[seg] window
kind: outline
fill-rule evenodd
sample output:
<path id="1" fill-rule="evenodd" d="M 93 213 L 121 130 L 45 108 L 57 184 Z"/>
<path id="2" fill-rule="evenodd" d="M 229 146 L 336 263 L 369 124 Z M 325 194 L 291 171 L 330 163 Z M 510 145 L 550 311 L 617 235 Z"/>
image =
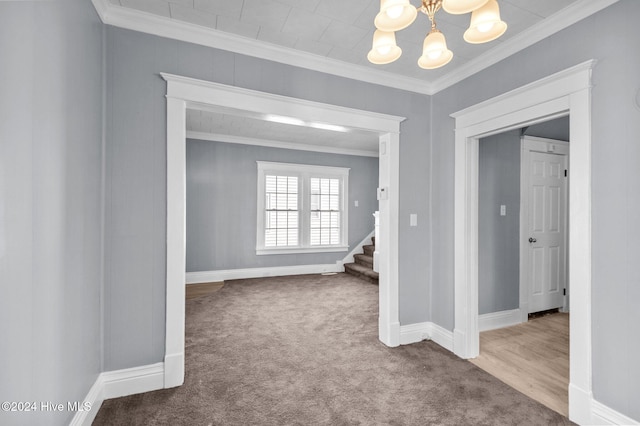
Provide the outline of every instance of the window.
<path id="1" fill-rule="evenodd" d="M 292 176 L 265 175 L 265 247 L 298 247 L 299 238 L 298 177 Z"/>
<path id="2" fill-rule="evenodd" d="M 337 251 L 344 251 L 348 249 L 347 217 L 348 183 L 349 168 L 279 163 L 258 161 L 257 255 L 274 254 Z"/>
<path id="3" fill-rule="evenodd" d="M 310 246 L 331 245 L 337 245 L 341 243 L 340 228 L 340 179 L 334 178 L 320 178 L 312 177 L 310 180 L 311 196 L 310 219 Z"/>

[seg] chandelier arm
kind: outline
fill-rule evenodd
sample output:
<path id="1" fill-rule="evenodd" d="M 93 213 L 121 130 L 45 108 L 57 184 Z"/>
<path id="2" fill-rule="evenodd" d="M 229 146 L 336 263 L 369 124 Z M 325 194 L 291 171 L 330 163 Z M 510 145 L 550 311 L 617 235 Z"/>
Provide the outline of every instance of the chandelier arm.
<path id="1" fill-rule="evenodd" d="M 442 4 L 442 0 L 422 0 L 422 6 L 417 9 L 426 14 L 431 22 L 431 28 L 432 30 L 436 29 L 436 25 L 435 16 L 436 12 L 441 9 Z"/>

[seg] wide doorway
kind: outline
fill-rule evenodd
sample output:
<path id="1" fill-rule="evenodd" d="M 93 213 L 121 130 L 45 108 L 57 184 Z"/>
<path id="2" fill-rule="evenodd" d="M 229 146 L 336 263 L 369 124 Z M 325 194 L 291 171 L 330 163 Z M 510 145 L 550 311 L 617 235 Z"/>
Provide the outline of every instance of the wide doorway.
<path id="1" fill-rule="evenodd" d="M 164 363 L 164 388 L 179 386 L 184 382 L 185 367 L 185 243 L 186 117 L 188 108 L 200 109 L 225 107 L 254 114 L 274 115 L 307 123 L 315 123 L 356 128 L 377 133 L 379 137 L 379 178 L 380 250 L 379 311 L 378 332 L 379 340 L 388 346 L 398 346 L 400 334 L 398 295 L 398 255 L 399 185 L 399 138 L 400 124 L 404 118 L 282 96 L 179 76 L 161 73 L 167 84 L 167 223 L 166 343 Z"/>
<path id="2" fill-rule="evenodd" d="M 569 354 L 569 320 L 567 296 L 568 219 L 569 116 L 482 138 L 479 142 L 478 263 L 480 353 L 471 362 L 518 390 L 559 413 L 568 416 Z"/>
<path id="3" fill-rule="evenodd" d="M 570 115 L 571 169 L 569 213 L 570 220 L 569 239 L 570 252 L 569 275 L 571 292 L 569 418 L 578 423 L 588 422 L 592 416 L 589 409 L 592 396 L 591 369 L 591 206 L 590 166 L 591 146 L 591 70 L 595 61 L 588 61 L 453 114 L 456 121 L 455 146 L 455 218 L 454 223 L 455 245 L 455 309 L 454 352 L 464 358 L 476 358 L 479 352 L 478 293 L 478 158 L 479 140 L 484 137 Z"/>

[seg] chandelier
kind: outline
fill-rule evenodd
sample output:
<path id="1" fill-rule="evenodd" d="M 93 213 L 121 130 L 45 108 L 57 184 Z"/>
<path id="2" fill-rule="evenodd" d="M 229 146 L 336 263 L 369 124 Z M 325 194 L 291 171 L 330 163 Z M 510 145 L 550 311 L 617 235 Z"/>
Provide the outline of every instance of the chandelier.
<path id="1" fill-rule="evenodd" d="M 427 15 L 431 23 L 431 29 L 423 42 L 423 53 L 418 60 L 418 65 L 424 69 L 433 69 L 441 67 L 450 62 L 453 57 L 453 52 L 447 48 L 444 34 L 437 29 L 435 15 L 440 8 L 451 14 L 459 14 L 472 13 L 469 27 L 465 32 L 463 37 L 466 42 L 473 44 L 479 44 L 494 40 L 502 35 L 507 29 L 507 24 L 501 20 L 497 0 L 421 0 L 423 4 L 419 7 L 412 6 L 408 0 L 381 0 L 380 12 L 376 15 L 374 23 L 376 28 L 373 38 L 372 48 L 367 57 L 372 64 L 388 64 L 398 59 L 403 51 L 397 45 L 395 39 L 395 32 L 406 28 L 413 23 L 419 11 Z"/>

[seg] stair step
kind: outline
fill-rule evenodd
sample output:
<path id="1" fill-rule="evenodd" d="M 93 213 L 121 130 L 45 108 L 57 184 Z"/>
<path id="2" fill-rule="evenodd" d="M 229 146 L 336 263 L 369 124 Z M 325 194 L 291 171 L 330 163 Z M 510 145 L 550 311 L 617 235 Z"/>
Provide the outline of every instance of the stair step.
<path id="1" fill-rule="evenodd" d="M 363 246 L 364 254 L 368 256 L 373 256 L 373 254 L 375 250 L 375 246 L 373 245 L 365 245 Z"/>
<path id="2" fill-rule="evenodd" d="M 355 263 L 373 269 L 373 258 L 374 257 L 363 254 L 356 254 L 355 256 L 354 254 Z"/>
<path id="3" fill-rule="evenodd" d="M 378 273 L 369 268 L 363 266 L 355 263 L 349 263 L 344 265 L 345 269 L 345 272 L 364 280 L 377 285 L 378 283 Z"/>

